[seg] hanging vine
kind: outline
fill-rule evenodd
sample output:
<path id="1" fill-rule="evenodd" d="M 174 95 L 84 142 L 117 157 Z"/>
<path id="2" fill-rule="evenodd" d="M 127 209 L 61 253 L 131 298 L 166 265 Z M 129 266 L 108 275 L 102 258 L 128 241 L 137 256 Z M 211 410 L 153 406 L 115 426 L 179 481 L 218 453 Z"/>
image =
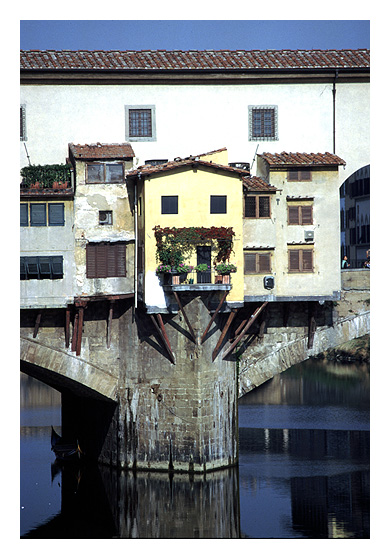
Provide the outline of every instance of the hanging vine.
<path id="1" fill-rule="evenodd" d="M 235 234 L 232 227 L 192 227 L 174 228 L 156 226 L 154 229 L 156 241 L 156 260 L 161 263 L 176 266 L 186 258 L 190 257 L 196 245 L 203 242 L 210 242 L 214 244 L 217 253 L 214 259 L 214 265 L 218 262 L 228 262 L 233 251 L 233 238 Z"/>

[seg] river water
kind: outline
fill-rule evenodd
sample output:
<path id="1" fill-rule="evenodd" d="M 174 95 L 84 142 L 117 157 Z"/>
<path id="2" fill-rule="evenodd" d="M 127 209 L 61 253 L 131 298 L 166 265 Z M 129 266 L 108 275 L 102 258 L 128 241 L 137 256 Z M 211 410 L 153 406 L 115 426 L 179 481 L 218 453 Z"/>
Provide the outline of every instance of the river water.
<path id="1" fill-rule="evenodd" d="M 96 466 L 59 468 L 50 449 L 50 426 L 54 425 L 61 432 L 60 394 L 21 373 L 20 518 L 20 535 L 24 538 L 90 538 L 276 538 L 280 539 L 369 538 L 369 474 L 369 369 L 367 365 L 345 365 L 309 360 L 277 376 L 239 400 L 239 436 L 240 444 L 239 467 L 200 476 L 158 474 L 118 472 Z"/>

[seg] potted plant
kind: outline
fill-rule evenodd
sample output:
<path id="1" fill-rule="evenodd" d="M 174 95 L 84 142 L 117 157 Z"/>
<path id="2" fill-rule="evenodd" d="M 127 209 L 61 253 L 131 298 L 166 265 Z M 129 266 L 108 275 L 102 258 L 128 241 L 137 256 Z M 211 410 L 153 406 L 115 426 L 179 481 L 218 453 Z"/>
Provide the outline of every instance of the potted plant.
<path id="1" fill-rule="evenodd" d="M 193 270 L 193 266 L 184 263 L 180 263 L 177 267 L 177 271 L 179 272 L 180 276 L 180 282 L 184 282 L 187 278 L 187 274 Z"/>
<path id="2" fill-rule="evenodd" d="M 211 281 L 211 268 L 208 264 L 204 263 L 203 263 L 196 265 L 195 269 L 197 273 L 197 283 L 210 283 Z"/>
<path id="3" fill-rule="evenodd" d="M 218 275 L 216 276 L 215 281 L 216 283 L 220 283 L 229 284 L 230 282 L 230 274 L 233 273 L 237 272 L 237 267 L 233 264 L 232 264 L 224 262 L 219 264 L 218 264 L 214 267 Z"/>

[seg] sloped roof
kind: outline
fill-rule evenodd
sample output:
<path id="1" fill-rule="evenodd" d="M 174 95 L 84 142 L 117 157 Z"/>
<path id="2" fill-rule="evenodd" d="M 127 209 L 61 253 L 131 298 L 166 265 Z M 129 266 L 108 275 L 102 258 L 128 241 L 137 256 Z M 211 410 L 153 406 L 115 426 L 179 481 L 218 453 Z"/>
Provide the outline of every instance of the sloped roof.
<path id="1" fill-rule="evenodd" d="M 194 157 L 183 159 L 179 159 L 159 165 L 143 165 L 127 173 L 128 177 L 140 175 L 144 177 L 153 174 L 171 171 L 188 167 L 202 167 L 225 171 L 243 176 L 249 175 L 248 171 L 229 166 L 222 165 L 207 161 L 202 160 Z"/>
<path id="2" fill-rule="evenodd" d="M 243 177 L 243 183 L 244 187 L 251 191 L 257 191 L 276 192 L 276 188 L 268 183 L 263 179 L 259 177 L 255 176 L 248 177 Z"/>
<path id="3" fill-rule="evenodd" d="M 289 166 L 293 165 L 297 166 L 308 165 L 306 166 L 327 165 L 346 165 L 345 161 L 336 155 L 328 152 L 322 153 L 294 153 L 283 152 L 279 153 L 264 153 L 257 155 L 266 160 L 270 166 Z"/>
<path id="4" fill-rule="evenodd" d="M 69 150 L 74 159 L 132 159 L 135 155 L 131 145 L 127 143 L 119 144 L 105 144 L 101 143 L 91 144 L 83 144 L 85 145 L 69 143 Z"/>
<path id="5" fill-rule="evenodd" d="M 343 50 L 237 50 L 233 51 L 225 50 L 184 51 L 178 50 L 104 51 L 100 50 L 92 51 L 81 50 L 77 51 L 65 50 L 60 51 L 48 50 L 21 50 L 20 55 L 20 70 L 58 70 L 111 71 L 115 70 L 140 71 L 215 70 L 213 71 L 296 69 L 349 69 L 370 68 L 370 51 L 366 49 L 353 50 L 345 49 Z"/>

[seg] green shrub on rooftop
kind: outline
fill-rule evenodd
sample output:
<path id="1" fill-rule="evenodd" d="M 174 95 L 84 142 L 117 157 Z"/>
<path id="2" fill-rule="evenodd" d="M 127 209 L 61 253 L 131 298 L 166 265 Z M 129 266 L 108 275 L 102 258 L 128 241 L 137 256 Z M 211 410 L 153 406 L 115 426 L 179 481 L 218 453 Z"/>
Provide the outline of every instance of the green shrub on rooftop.
<path id="1" fill-rule="evenodd" d="M 28 187 L 38 182 L 43 188 L 52 188 L 54 182 L 63 183 L 67 181 L 70 183 L 70 174 L 71 166 L 67 164 L 48 164 L 46 165 L 31 165 L 21 169 L 22 183 L 23 186 Z"/>

